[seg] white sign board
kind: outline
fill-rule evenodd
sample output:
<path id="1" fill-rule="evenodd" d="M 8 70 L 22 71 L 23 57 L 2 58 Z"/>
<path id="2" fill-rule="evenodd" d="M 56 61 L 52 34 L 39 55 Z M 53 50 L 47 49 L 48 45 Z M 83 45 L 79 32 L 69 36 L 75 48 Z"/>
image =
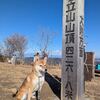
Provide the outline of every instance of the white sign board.
<path id="1" fill-rule="evenodd" d="M 83 64 L 84 58 L 84 51 L 83 40 L 84 22 L 84 0 L 63 0 L 63 48 L 62 52 L 63 56 L 62 65 L 62 85 L 61 96 L 61 100 L 84 100 L 84 62 Z"/>

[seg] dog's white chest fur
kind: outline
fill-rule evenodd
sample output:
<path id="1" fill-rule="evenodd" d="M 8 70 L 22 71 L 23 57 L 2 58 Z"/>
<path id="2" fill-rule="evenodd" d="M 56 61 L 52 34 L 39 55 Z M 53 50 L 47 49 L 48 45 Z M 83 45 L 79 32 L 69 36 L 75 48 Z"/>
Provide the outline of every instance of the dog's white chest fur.
<path id="1" fill-rule="evenodd" d="M 45 76 L 43 75 L 41 76 L 37 76 L 36 80 L 33 80 L 33 85 L 35 85 L 35 90 L 34 88 L 33 92 L 37 91 L 41 91 L 41 89 L 44 83 L 44 80 Z"/>

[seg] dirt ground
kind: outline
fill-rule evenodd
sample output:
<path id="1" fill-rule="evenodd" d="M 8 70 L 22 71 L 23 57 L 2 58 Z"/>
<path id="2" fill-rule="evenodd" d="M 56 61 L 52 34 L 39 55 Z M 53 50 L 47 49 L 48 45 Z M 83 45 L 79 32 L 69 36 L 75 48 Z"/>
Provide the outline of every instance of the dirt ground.
<path id="1" fill-rule="evenodd" d="M 85 82 L 85 91 L 86 97 L 87 95 L 90 99 L 91 100 L 100 100 L 100 76 L 98 77 L 94 77 L 96 78 L 92 79 L 92 81 Z"/>
<path id="2" fill-rule="evenodd" d="M 25 78 L 28 74 L 29 73 L 31 72 L 31 67 L 33 66 L 27 65 L 13 65 L 5 63 L 0 63 L 0 100 L 15 100 L 15 98 L 12 98 L 12 94 L 16 92 L 16 91 L 20 86 Z M 60 96 L 61 84 L 60 85 L 61 77 L 61 69 L 57 67 L 54 68 L 48 67 L 48 71 L 47 71 L 45 80 L 46 80 L 44 85 L 43 86 L 40 96 L 41 98 L 41 100 L 60 100 Z M 100 77 L 97 77 L 90 82 L 84 82 L 86 83 L 85 86 L 85 92 L 86 96 L 90 98 L 90 100 L 100 100 Z M 34 100 L 36 99 L 31 99 Z"/>

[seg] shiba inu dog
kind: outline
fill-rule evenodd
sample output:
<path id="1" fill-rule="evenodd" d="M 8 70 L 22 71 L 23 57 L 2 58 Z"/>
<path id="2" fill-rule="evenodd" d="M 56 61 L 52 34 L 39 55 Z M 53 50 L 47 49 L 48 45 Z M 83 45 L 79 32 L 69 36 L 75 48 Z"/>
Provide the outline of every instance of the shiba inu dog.
<path id="1" fill-rule="evenodd" d="M 14 98 L 15 96 L 17 100 L 30 100 L 32 96 L 32 92 L 33 93 L 37 91 L 41 91 L 42 86 L 44 82 L 45 73 L 47 58 L 47 56 L 46 56 L 42 59 L 39 58 L 39 54 L 37 53 L 34 58 L 33 66 L 32 67 L 32 71 L 26 78 L 19 89 L 16 93 L 16 94 L 13 95 Z"/>

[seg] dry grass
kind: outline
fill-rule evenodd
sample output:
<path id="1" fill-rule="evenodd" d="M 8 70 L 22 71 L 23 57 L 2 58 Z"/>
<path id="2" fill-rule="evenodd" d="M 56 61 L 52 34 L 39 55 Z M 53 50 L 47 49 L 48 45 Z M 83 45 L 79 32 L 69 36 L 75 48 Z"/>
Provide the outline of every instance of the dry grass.
<path id="1" fill-rule="evenodd" d="M 16 88 L 17 90 L 18 88 L 21 84 L 23 81 L 23 80 L 26 76 L 31 70 L 31 67 L 30 66 L 20 65 L 21 66 L 15 65 L 17 66 L 5 63 L 0 63 L 0 100 L 12 100 L 12 99 L 11 95 L 16 92 Z"/>
<path id="2" fill-rule="evenodd" d="M 91 100 L 100 100 L 100 77 L 95 77 L 95 79 L 94 79 L 90 82 L 85 82 L 85 93 L 90 99 Z"/>
<path id="3" fill-rule="evenodd" d="M 12 94 L 16 92 L 16 88 L 17 90 L 22 83 L 24 79 L 28 74 L 29 73 L 31 72 L 31 67 L 33 66 L 27 65 L 13 65 L 5 63 L 0 63 L 0 100 L 14 100 L 16 99 L 12 98 Z M 91 100 L 100 100 L 100 77 L 97 77 L 90 82 L 86 82 L 85 87 L 85 93 L 90 99 Z M 48 96 L 49 99 L 45 99 L 47 100 L 55 100 L 51 98 L 54 97 L 53 92 L 49 89 L 49 85 L 45 82 L 46 85 L 43 88 L 42 96 L 44 96 L 44 98 L 46 98 L 47 96 L 47 94 L 44 94 L 48 92 Z M 55 67 L 52 68 L 48 67 L 48 72 L 52 74 L 53 75 L 58 75 L 56 76 L 61 77 L 61 69 L 57 67 L 53 68 Z M 44 99 L 41 100 L 46 100 Z"/>
<path id="4" fill-rule="evenodd" d="M 30 65 L 14 65 L 6 63 L 1 63 L 0 61 L 0 100 L 14 100 L 16 99 L 12 98 L 12 94 L 16 92 L 16 91 L 20 86 L 25 78 L 31 71 L 32 66 Z M 54 93 L 50 90 L 48 83 L 47 85 L 46 81 L 45 83 L 42 94 L 40 95 L 44 95 L 42 97 L 43 99 L 41 100 L 45 100 L 44 98 L 45 98 L 48 96 L 44 94 L 47 93 L 48 90 L 48 95 L 52 96 L 50 97 L 49 96 L 47 100 L 54 100 L 49 98 L 51 98 L 56 96 L 52 94 Z M 54 71 L 57 69 L 53 69 L 53 70 L 50 68 L 47 69 L 49 70 L 47 71 L 52 72 L 52 74 L 56 72 Z M 60 73 L 57 73 L 60 71 L 58 71 L 57 70 L 56 75 Z M 44 89 L 45 87 L 45 91 Z"/>

